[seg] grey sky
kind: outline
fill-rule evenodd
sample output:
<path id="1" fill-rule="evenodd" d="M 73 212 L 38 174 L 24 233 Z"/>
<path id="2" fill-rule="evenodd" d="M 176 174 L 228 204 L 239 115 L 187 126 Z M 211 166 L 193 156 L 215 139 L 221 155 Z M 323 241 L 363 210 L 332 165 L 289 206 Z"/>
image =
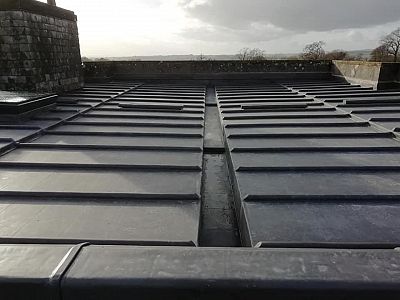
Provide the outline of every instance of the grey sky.
<path id="1" fill-rule="evenodd" d="M 301 51 L 305 44 L 317 40 L 326 40 L 328 49 L 363 49 L 376 47 L 381 36 L 400 26 L 400 0 L 112 0 L 56 0 L 60 6 L 74 10 L 78 16 L 83 55 L 96 56 L 118 56 L 168 54 L 235 54 L 243 47 L 259 47 L 270 53 L 292 53 Z"/>
<path id="2" fill-rule="evenodd" d="M 235 29 L 245 28 L 254 23 L 266 24 L 271 24 L 277 27 L 297 32 L 318 31 L 322 31 L 338 29 L 359 28 L 383 24 L 400 20 L 400 0 L 343 0 L 252 0 L 248 1 L 238 0 L 209 0 L 202 2 L 198 2 L 191 0 L 184 0 L 182 4 L 187 12 L 193 17 L 201 20 L 208 24 Z"/>

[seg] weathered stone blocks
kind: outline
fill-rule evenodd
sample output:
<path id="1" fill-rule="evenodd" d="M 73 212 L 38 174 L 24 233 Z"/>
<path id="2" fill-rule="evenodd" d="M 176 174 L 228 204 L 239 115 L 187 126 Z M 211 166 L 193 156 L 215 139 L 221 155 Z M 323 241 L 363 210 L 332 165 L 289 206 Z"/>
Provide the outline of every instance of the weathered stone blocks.
<path id="1" fill-rule="evenodd" d="M 5 5 L 0 4 L 0 90 L 18 90 L 51 92 L 75 89 L 81 87 L 83 82 L 78 30 L 75 13 L 32 0 L 7 0 Z"/>

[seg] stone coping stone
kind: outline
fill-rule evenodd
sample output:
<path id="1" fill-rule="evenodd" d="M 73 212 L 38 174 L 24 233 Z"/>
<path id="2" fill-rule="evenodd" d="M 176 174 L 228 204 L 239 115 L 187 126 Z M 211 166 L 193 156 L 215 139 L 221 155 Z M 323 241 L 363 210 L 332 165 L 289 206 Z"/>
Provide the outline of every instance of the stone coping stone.
<path id="1" fill-rule="evenodd" d="M 72 21 L 76 21 L 77 17 L 74 12 L 61 8 L 49 5 L 48 4 L 33 0 L 1 0 L 0 5 L 0 11 L 16 10 L 25 11 L 41 15 L 44 15 Z"/>

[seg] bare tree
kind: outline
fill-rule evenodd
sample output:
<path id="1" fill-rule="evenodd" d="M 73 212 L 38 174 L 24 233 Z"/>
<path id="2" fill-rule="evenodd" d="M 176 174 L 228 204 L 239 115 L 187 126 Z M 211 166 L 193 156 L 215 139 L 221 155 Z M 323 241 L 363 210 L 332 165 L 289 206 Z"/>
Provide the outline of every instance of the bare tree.
<path id="1" fill-rule="evenodd" d="M 248 60 L 254 61 L 265 60 L 266 58 L 265 52 L 263 50 L 256 48 L 252 49 L 248 48 L 244 48 L 240 50 L 239 54 L 236 55 L 239 60 L 244 61 L 250 61 Z"/>
<path id="2" fill-rule="evenodd" d="M 308 60 L 320 60 L 325 58 L 325 55 L 326 53 L 323 47 L 325 46 L 325 42 L 321 41 L 317 41 L 319 42 L 314 42 L 310 44 L 306 45 L 303 51 L 302 58 Z"/>
<path id="3" fill-rule="evenodd" d="M 205 55 L 201 53 L 197 58 L 197 60 L 202 61 L 208 60 L 208 59 Z"/>
<path id="4" fill-rule="evenodd" d="M 202 53 L 199 55 L 195 56 L 195 59 L 198 61 L 212 61 L 215 60 L 211 57 L 207 56 Z"/>
<path id="5" fill-rule="evenodd" d="M 323 58 L 329 60 L 346 60 L 348 57 L 348 53 L 346 51 L 342 50 L 333 50 L 333 51 L 326 53 Z"/>
<path id="6" fill-rule="evenodd" d="M 349 55 L 343 60 L 352 61 L 368 61 L 368 58 L 363 56 L 362 54 L 359 54 L 355 55 Z"/>
<path id="7" fill-rule="evenodd" d="M 382 62 L 389 61 L 391 58 L 386 45 L 381 45 L 373 50 L 370 55 L 371 57 L 370 61 Z"/>
<path id="8" fill-rule="evenodd" d="M 248 54 L 250 50 L 249 48 L 242 48 L 238 54 L 236 56 L 240 61 L 244 61 L 248 59 Z"/>
<path id="9" fill-rule="evenodd" d="M 383 38 L 381 42 L 386 47 L 387 51 L 390 56 L 393 56 L 393 61 L 396 62 L 398 61 L 400 49 L 400 28 L 398 28 Z"/>
<path id="10" fill-rule="evenodd" d="M 56 6 L 56 0 L 47 0 L 47 4 L 54 6 Z"/>

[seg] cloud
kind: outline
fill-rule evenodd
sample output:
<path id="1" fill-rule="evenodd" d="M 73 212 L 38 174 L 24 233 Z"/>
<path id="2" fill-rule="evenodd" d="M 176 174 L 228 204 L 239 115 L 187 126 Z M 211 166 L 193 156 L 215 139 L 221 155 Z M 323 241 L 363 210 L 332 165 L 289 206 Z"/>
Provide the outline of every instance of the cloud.
<path id="1" fill-rule="evenodd" d="M 67 9 L 74 10 L 78 17 L 82 54 L 86 56 L 119 56 L 173 54 L 234 54 L 244 47 L 264 49 L 267 53 L 294 53 L 302 51 L 305 44 L 319 40 L 325 40 L 327 50 L 340 49 L 370 49 L 378 46 L 381 37 L 400 26 L 400 0 L 239 0 L 86 0 L 57 0 L 58 5 Z"/>
<path id="2" fill-rule="evenodd" d="M 255 24 L 271 25 L 286 30 L 297 32 L 320 31 L 327 31 L 340 29 L 361 28 L 379 25 L 400 20 L 400 0 L 182 0 L 181 5 L 190 16 L 199 20 L 206 24 L 222 28 L 239 29 L 248 28 Z"/>
<path id="3" fill-rule="evenodd" d="M 247 28 L 234 29 L 226 27 L 216 26 L 198 26 L 185 28 L 181 33 L 181 36 L 188 39 L 213 42 L 219 43 L 224 42 L 235 42 L 237 41 L 249 43 L 253 43 L 263 41 L 271 41 L 291 34 L 291 32 L 271 25 L 267 25 L 259 23 L 253 23 L 246 27 Z"/>

